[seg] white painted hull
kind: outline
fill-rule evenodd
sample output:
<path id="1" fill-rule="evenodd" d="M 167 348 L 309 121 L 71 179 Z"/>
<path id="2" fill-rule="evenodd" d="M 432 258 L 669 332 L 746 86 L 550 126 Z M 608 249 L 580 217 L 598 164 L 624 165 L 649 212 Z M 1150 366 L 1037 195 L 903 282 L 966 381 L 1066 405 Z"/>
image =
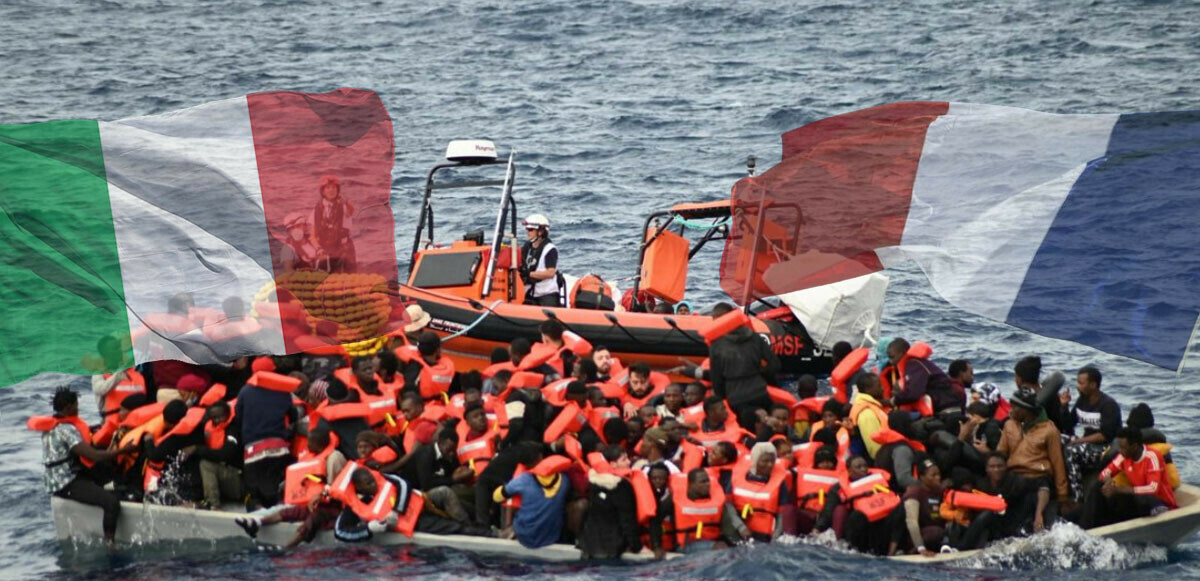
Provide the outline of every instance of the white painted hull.
<path id="1" fill-rule="evenodd" d="M 118 543 L 131 544 L 166 542 L 204 541 L 211 542 L 226 540 L 252 542 L 234 519 L 246 516 L 242 513 L 203 510 L 124 502 L 116 536 Z M 370 543 L 382 545 L 407 545 L 447 547 L 481 553 L 503 554 L 514 557 L 547 561 L 579 561 L 581 552 L 573 546 L 558 544 L 531 550 L 512 540 L 458 535 L 438 535 L 416 532 L 411 539 L 396 532 L 373 536 Z M 52 496 L 51 503 L 57 539 L 97 540 L 102 537 L 101 523 L 102 513 L 99 508 Z M 261 528 L 256 541 L 264 545 L 284 545 L 294 536 L 298 523 L 281 523 Z M 330 531 L 322 531 L 313 541 L 313 545 L 324 546 L 339 544 Z M 646 550 L 640 553 L 622 555 L 624 561 L 648 561 L 654 556 Z M 669 553 L 668 558 L 679 555 Z"/>
<path id="2" fill-rule="evenodd" d="M 121 543 L 179 542 L 200 540 L 212 542 L 224 540 L 252 542 L 233 520 L 245 514 L 225 511 L 211 511 L 124 502 L 116 539 Z M 1140 544 L 1172 547 L 1187 538 L 1200 528 L 1200 488 L 1183 484 L 1176 492 L 1179 508 L 1155 517 L 1141 518 L 1089 530 L 1090 534 L 1125 544 Z M 417 532 L 411 539 L 396 532 L 374 536 L 370 542 L 382 545 L 407 545 L 449 547 L 472 552 L 500 554 L 546 561 L 576 561 L 580 559 L 580 551 L 572 546 L 558 544 L 536 549 L 525 548 L 515 541 L 459 535 L 437 535 Z M 101 509 L 52 496 L 51 502 L 57 539 L 95 540 L 101 537 Z M 293 522 L 262 527 L 257 540 L 260 545 L 283 545 L 292 538 L 298 525 Z M 892 557 L 897 560 L 918 563 L 945 563 L 971 558 L 981 551 L 964 551 L 927 557 L 909 555 Z M 329 530 L 317 534 L 314 544 L 327 546 L 338 543 Z M 653 558 L 647 550 L 637 554 L 622 556 L 626 561 L 645 561 Z M 669 559 L 679 554 L 668 554 Z"/>
<path id="3" fill-rule="evenodd" d="M 1121 544 L 1136 544 L 1172 547 L 1189 537 L 1200 528 L 1200 487 L 1184 484 L 1174 491 L 1179 508 L 1164 513 L 1156 517 L 1145 517 L 1087 530 L 1093 536 L 1109 539 Z M 944 563 L 967 559 L 977 556 L 981 550 L 941 554 L 931 557 L 924 557 L 917 555 L 907 555 L 891 557 L 896 560 L 917 563 Z"/>

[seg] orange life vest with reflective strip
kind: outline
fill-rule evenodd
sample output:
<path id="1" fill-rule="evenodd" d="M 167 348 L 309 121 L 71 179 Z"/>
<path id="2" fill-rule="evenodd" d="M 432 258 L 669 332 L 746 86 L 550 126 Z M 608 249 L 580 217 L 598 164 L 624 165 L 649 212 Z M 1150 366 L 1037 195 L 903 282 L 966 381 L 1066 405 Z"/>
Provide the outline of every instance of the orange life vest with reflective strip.
<path id="1" fill-rule="evenodd" d="M 119 410 L 121 401 L 130 395 L 146 393 L 146 386 L 144 377 L 132 367 L 124 371 L 125 378 L 112 388 L 104 397 L 102 415 L 116 414 Z M 103 377 L 107 380 L 113 375 L 106 373 Z"/>
<path id="2" fill-rule="evenodd" d="M 814 463 L 815 452 L 824 444 L 811 441 L 793 445 L 793 457 L 794 467 L 798 469 L 808 469 L 813 467 Z"/>
<path id="3" fill-rule="evenodd" d="M 365 469 L 353 463 L 348 463 L 331 486 L 330 495 L 341 502 L 365 522 L 385 520 L 398 504 L 398 492 L 394 484 L 377 471 L 367 468 L 375 481 L 377 490 L 373 498 L 369 501 L 364 502 L 355 491 L 351 483 L 353 473 L 359 469 Z M 424 505 L 424 495 L 418 490 L 410 490 L 408 502 L 405 512 L 398 515 L 398 520 L 393 530 L 411 538 Z"/>
<path id="4" fill-rule="evenodd" d="M 92 433 L 90 427 L 83 419 L 77 415 L 69 418 L 57 416 L 32 416 L 27 421 L 27 428 L 38 432 L 47 433 L 60 424 L 70 424 L 78 431 L 84 443 L 91 445 L 92 441 Z M 81 463 L 86 467 L 94 466 L 94 462 L 78 455 Z M 68 457 L 52 461 L 48 464 L 55 465 L 70 461 L 71 453 Z"/>
<path id="5" fill-rule="evenodd" d="M 691 436 L 706 447 L 710 447 L 714 446 L 721 441 L 728 441 L 736 447 L 739 454 L 747 453 L 748 451 L 743 441 L 747 436 L 752 437 L 754 435 L 739 426 L 736 422 L 732 423 L 727 422 L 720 431 L 705 431 L 703 425 L 697 430 L 691 433 Z"/>
<path id="6" fill-rule="evenodd" d="M 567 404 L 547 428 L 544 434 L 544 443 L 551 443 L 564 436 L 570 434 L 578 434 L 581 429 L 587 425 L 587 417 L 578 404 L 572 402 Z"/>
<path id="7" fill-rule="evenodd" d="M 568 377 L 553 381 L 540 389 L 544 400 L 551 405 L 559 407 L 566 405 L 566 401 L 567 386 L 572 382 L 577 380 L 573 377 Z"/>
<path id="8" fill-rule="evenodd" d="M 496 440 L 497 432 L 495 426 L 474 438 L 470 438 L 470 428 L 465 420 L 459 422 L 456 429 L 459 441 L 456 451 L 460 463 L 467 464 L 476 475 L 480 474 L 488 464 L 496 452 Z"/>
<path id="9" fill-rule="evenodd" d="M 842 426 L 838 428 L 835 434 L 837 444 L 838 458 L 839 463 L 846 463 L 849 459 L 849 454 L 850 436 L 849 431 L 846 427 Z M 824 421 L 819 421 L 810 426 L 810 443 L 814 439 L 817 432 L 824 428 Z"/>
<path id="10" fill-rule="evenodd" d="M 796 471 L 796 493 L 797 503 L 801 508 L 814 512 L 819 512 L 823 509 L 829 489 L 834 485 L 839 483 L 842 475 L 837 471 L 812 468 L 801 468 Z"/>
<path id="11" fill-rule="evenodd" d="M 334 377 L 346 385 L 348 389 L 359 392 L 360 401 L 364 402 L 388 396 L 388 391 L 384 389 L 384 383 L 382 379 L 378 374 L 374 374 L 372 379 L 375 381 L 379 394 L 371 394 L 367 393 L 354 374 L 351 368 L 347 367 L 343 367 L 336 369 L 333 373 Z M 394 393 L 391 398 L 394 399 Z"/>
<path id="12" fill-rule="evenodd" d="M 586 412 L 588 419 L 588 423 L 597 434 L 603 439 L 603 426 L 609 419 L 622 417 L 619 409 L 613 406 L 593 407 L 590 406 Z"/>
<path id="13" fill-rule="evenodd" d="M 704 420 L 706 416 L 704 409 L 704 403 L 703 402 L 690 406 L 683 407 L 677 415 L 677 419 L 682 423 L 693 423 L 699 426 Z"/>
<path id="14" fill-rule="evenodd" d="M 734 507 L 752 532 L 762 535 L 774 535 L 776 516 L 779 511 L 779 504 L 782 486 L 790 475 L 789 471 L 779 466 L 772 470 L 769 480 L 765 483 L 748 479 L 751 466 L 747 463 L 736 468 L 733 473 L 731 494 Z"/>
<path id="15" fill-rule="evenodd" d="M 635 396 L 629 391 L 630 369 L 624 369 L 619 376 L 614 377 L 614 382 L 622 388 L 618 395 L 622 404 L 632 404 L 638 408 L 645 406 L 654 398 L 662 394 L 671 382 L 669 376 L 661 372 L 651 371 L 648 380 L 651 388 L 644 396 Z"/>
<path id="16" fill-rule="evenodd" d="M 872 468 L 868 475 L 852 482 L 847 480 L 843 482 L 843 498 L 850 503 L 853 509 L 861 513 L 871 522 L 876 522 L 885 518 L 900 504 L 901 500 L 899 496 L 889 489 L 888 485 L 892 476 L 885 470 Z"/>
<path id="17" fill-rule="evenodd" d="M 306 505 L 323 491 L 328 476 L 327 471 L 327 459 L 337 448 L 339 441 L 335 433 L 330 432 L 330 444 L 319 453 L 315 454 L 306 449 L 302 451 L 298 460 L 287 468 L 285 478 L 284 502 L 293 505 Z"/>
<path id="18" fill-rule="evenodd" d="M 414 359 L 422 368 L 419 378 L 418 387 L 422 398 L 428 401 L 437 399 L 447 401 L 446 396 L 451 386 L 455 373 L 455 364 L 449 356 L 441 355 L 436 364 L 430 365 L 424 358 L 419 356 Z"/>
<path id="19" fill-rule="evenodd" d="M 721 486 L 710 479 L 709 497 L 701 499 L 692 499 L 687 496 L 688 482 L 686 474 L 676 474 L 669 477 L 674 506 L 674 521 L 678 545 L 682 546 L 697 540 L 717 540 L 720 536 L 720 525 L 726 499 Z"/>

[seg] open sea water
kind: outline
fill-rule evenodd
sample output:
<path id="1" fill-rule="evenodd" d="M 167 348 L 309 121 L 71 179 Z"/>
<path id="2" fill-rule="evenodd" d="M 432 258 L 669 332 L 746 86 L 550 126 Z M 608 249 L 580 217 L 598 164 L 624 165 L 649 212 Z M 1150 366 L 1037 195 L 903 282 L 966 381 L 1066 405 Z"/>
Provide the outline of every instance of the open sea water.
<path id="1" fill-rule="evenodd" d="M 1075 0 L 986 3 L 954 0 L 855 2 L 589 0 L 550 2 L 484 0 L 460 3 L 281 0 L 0 0 L 0 124 L 71 118 L 111 119 L 157 113 L 263 90 L 323 91 L 347 85 L 377 90 L 393 116 L 397 150 L 392 201 L 400 253 L 410 246 L 422 181 L 450 139 L 486 137 L 519 154 L 517 192 L 521 213 L 548 213 L 566 270 L 618 279 L 634 274 L 639 229 L 647 213 L 681 201 L 725 198 L 752 154 L 763 170 L 778 160 L 780 133 L 823 117 L 899 100 L 951 100 L 1015 106 L 1065 113 L 1157 111 L 1200 108 L 1195 76 L 1200 67 L 1200 2 Z M 1200 577 L 1200 537 L 1171 550 L 1120 546 L 1062 528 L 1038 537 L 1039 551 L 1014 556 L 1000 549 L 966 567 L 934 567 L 892 563 L 843 551 L 820 539 L 740 548 L 658 564 L 590 567 L 524 562 L 445 549 L 353 547 L 280 553 L 219 545 L 135 547 L 114 553 L 56 543 L 41 477 L 39 440 L 22 428 L 25 417 L 46 411 L 53 386 L 72 381 L 85 392 L 87 379 L 43 376 L 0 391 L 0 578 L 341 578 L 398 576 L 448 579 L 503 578 L 704 578 L 1103 579 Z M 1184 480 L 1200 483 L 1200 437 L 1195 433 L 1200 357 L 1192 355 L 1178 374 L 1057 340 L 1043 338 L 957 310 L 935 294 L 917 268 L 892 271 L 884 334 L 930 341 L 940 364 L 961 356 L 974 360 L 978 379 L 1012 389 L 1012 365 L 1021 355 L 1040 354 L 1048 371 L 1096 363 L 1105 373 L 1104 387 L 1126 409 L 1147 401 L 1174 444 Z M 494 220 L 496 192 L 450 194 L 437 199 L 439 238 L 444 241 Z M 716 276 L 718 247 L 693 263 L 688 295 L 703 305 L 721 298 Z"/>

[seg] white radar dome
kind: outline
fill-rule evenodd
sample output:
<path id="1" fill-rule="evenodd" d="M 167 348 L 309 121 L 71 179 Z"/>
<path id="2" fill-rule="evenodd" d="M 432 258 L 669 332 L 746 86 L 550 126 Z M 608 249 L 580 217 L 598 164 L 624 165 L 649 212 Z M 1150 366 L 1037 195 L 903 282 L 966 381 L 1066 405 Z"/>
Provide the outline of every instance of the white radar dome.
<path id="1" fill-rule="evenodd" d="M 491 140 L 455 140 L 450 142 L 447 147 L 445 156 L 447 160 L 465 164 L 479 164 L 493 162 L 497 159 L 496 147 Z"/>

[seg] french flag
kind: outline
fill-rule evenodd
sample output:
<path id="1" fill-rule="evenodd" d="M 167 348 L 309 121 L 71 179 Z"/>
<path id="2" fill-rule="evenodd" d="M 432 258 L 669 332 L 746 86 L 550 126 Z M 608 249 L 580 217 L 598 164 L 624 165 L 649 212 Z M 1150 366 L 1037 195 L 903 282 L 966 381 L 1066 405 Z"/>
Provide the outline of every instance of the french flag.
<path id="1" fill-rule="evenodd" d="M 784 134 L 782 162 L 759 176 L 740 180 L 733 189 L 734 225 L 722 262 L 722 286 L 734 298 L 771 296 L 864 275 L 911 259 L 919 264 L 941 296 L 960 308 L 1047 336 L 1070 340 L 1167 368 L 1180 367 L 1200 315 L 1200 112 L 1062 115 L 1009 107 L 945 102 L 903 102 L 879 106 L 818 121 Z M 745 276 L 753 264 L 755 275 L 748 290 Z"/>

